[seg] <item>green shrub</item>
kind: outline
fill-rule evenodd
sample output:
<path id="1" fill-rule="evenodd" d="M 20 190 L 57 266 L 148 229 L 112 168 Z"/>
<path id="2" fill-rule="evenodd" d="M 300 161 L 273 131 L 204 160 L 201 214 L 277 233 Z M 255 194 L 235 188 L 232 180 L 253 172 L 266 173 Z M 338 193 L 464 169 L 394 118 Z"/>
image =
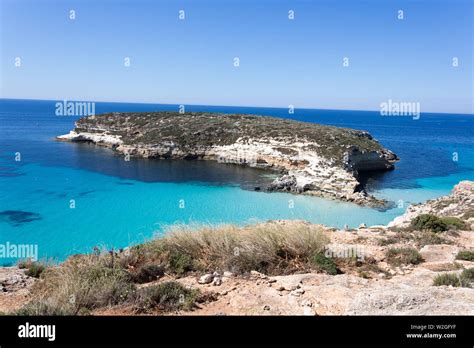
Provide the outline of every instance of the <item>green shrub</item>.
<path id="1" fill-rule="evenodd" d="M 413 248 L 392 248 L 387 251 L 386 255 L 388 263 L 394 266 L 399 266 L 403 264 L 418 264 L 422 262 L 423 258 L 417 250 Z"/>
<path id="2" fill-rule="evenodd" d="M 456 259 L 460 260 L 473 261 L 474 261 L 474 251 L 468 250 L 463 250 L 465 251 L 461 251 L 456 255 Z"/>
<path id="3" fill-rule="evenodd" d="M 453 263 L 442 263 L 435 265 L 433 265 L 430 269 L 437 272 L 441 272 L 452 271 L 461 269 L 465 268 L 462 265 L 456 262 L 451 262 Z"/>
<path id="4" fill-rule="evenodd" d="M 425 230 L 436 232 L 440 232 L 448 230 L 448 226 L 443 220 L 436 216 L 431 214 L 421 214 L 413 219 L 411 223 L 412 227 L 418 230 L 424 231 Z"/>
<path id="5" fill-rule="evenodd" d="M 397 243 L 401 241 L 397 238 L 393 236 L 389 237 L 380 239 L 377 240 L 377 244 L 381 246 L 385 246 Z"/>
<path id="6" fill-rule="evenodd" d="M 115 305 L 126 301 L 133 293 L 135 288 L 129 275 L 125 270 L 117 267 L 111 268 L 101 265 L 96 266 L 82 272 L 78 276 L 82 281 L 82 285 L 73 293 L 76 298 L 76 308 L 84 307 L 90 309 L 98 308 L 111 305 Z"/>
<path id="7" fill-rule="evenodd" d="M 413 232 L 413 239 L 418 247 L 422 247 L 426 245 L 445 244 L 451 244 L 453 243 L 449 240 L 443 237 L 438 233 L 430 231 L 421 231 L 417 232 Z"/>
<path id="8" fill-rule="evenodd" d="M 444 285 L 450 285 L 456 287 L 471 287 L 471 283 L 474 282 L 474 268 L 470 268 L 462 271 L 460 275 L 453 273 L 448 273 L 439 275 L 435 277 L 433 284 L 437 286 Z"/>
<path id="9" fill-rule="evenodd" d="M 461 283 L 459 278 L 457 274 L 453 273 L 444 273 L 446 274 L 441 274 L 436 276 L 433 281 L 433 285 L 437 286 L 441 286 L 443 285 L 457 287 L 461 286 Z"/>
<path id="10" fill-rule="evenodd" d="M 460 280 L 462 284 L 462 286 L 466 287 L 470 287 L 472 282 L 474 282 L 474 268 L 464 269 L 460 276 Z"/>
<path id="11" fill-rule="evenodd" d="M 25 272 L 26 275 L 32 277 L 39 278 L 40 276 L 47 267 L 46 265 L 40 262 L 28 260 L 24 261 L 20 261 L 17 266 L 21 269 L 26 269 Z"/>
<path id="12" fill-rule="evenodd" d="M 414 241 L 418 247 L 422 247 L 426 245 L 443 244 L 452 244 L 452 242 L 444 237 L 438 233 L 433 232 L 429 230 L 420 230 L 416 231 L 416 229 L 412 227 L 402 231 L 401 230 L 397 231 L 396 235 L 387 237 L 383 239 L 379 239 L 377 244 L 383 246 L 399 243 Z"/>
<path id="13" fill-rule="evenodd" d="M 315 253 L 311 259 L 312 264 L 320 271 L 323 271 L 331 275 L 336 275 L 338 270 L 337 271 L 337 266 L 333 259 L 326 257 L 323 252 L 317 252 L 319 253 Z"/>
<path id="14" fill-rule="evenodd" d="M 150 263 L 148 264 L 140 265 L 135 271 L 130 273 L 132 277 L 133 282 L 141 284 L 150 282 L 156 280 L 160 277 L 164 275 L 164 266 L 156 264 Z"/>
<path id="15" fill-rule="evenodd" d="M 145 288 L 140 294 L 137 306 L 139 310 L 147 311 L 156 308 L 163 311 L 190 310 L 194 308 L 197 299 L 200 291 L 188 289 L 176 281 L 163 282 L 163 283 Z"/>
<path id="16" fill-rule="evenodd" d="M 190 255 L 185 254 L 178 251 L 172 251 L 169 256 L 168 263 L 169 270 L 179 276 L 181 276 L 188 272 L 193 270 L 193 261 Z"/>
<path id="17" fill-rule="evenodd" d="M 466 228 L 466 226 L 465 222 L 460 219 L 456 217 L 443 217 L 439 219 L 449 227 L 453 227 L 461 230 Z"/>

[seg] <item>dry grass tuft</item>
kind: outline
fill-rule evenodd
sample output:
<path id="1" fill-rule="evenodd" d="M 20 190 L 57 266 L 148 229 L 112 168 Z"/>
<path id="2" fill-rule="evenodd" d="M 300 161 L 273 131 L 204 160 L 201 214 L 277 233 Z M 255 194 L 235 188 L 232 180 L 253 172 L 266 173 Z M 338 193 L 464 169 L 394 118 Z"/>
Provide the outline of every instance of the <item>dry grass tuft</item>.
<path id="1" fill-rule="evenodd" d="M 33 289 L 34 300 L 25 306 L 19 313 L 27 315 L 47 315 L 60 314 L 71 315 L 98 308 L 120 304 L 129 299 L 135 293 L 135 287 L 128 272 L 114 262 L 110 254 L 92 255 L 78 255 L 70 258 L 59 266 L 49 268 L 43 272 L 40 281 L 36 283 Z"/>
<path id="2" fill-rule="evenodd" d="M 268 223 L 247 227 L 226 226 L 214 227 L 203 227 L 197 230 L 184 226 L 175 227 L 163 238 L 151 241 L 147 247 L 141 251 L 147 253 L 159 253 L 167 259 L 169 271 L 180 274 L 184 269 L 188 271 L 196 270 L 203 271 L 228 270 L 238 273 L 243 273 L 255 270 L 262 272 L 281 274 L 307 268 L 313 255 L 322 251 L 329 240 L 324 234 L 321 227 L 312 225 L 295 225 L 290 227 L 274 223 Z"/>

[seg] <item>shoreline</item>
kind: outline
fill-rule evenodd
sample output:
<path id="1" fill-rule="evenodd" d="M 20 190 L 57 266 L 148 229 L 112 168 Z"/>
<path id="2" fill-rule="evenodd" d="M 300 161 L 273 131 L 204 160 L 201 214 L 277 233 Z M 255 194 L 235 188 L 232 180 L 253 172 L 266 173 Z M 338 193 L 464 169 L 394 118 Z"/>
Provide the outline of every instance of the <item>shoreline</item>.
<path id="1" fill-rule="evenodd" d="M 53 278 L 49 273 L 37 280 L 24 274 L 25 269 L 0 267 L 0 276 L 5 295 L 0 295 L 0 311 L 10 308 L 19 308 L 38 296 L 37 290 L 31 290 L 34 283 L 44 287 L 55 279 L 68 283 L 69 272 L 77 272 L 76 267 L 111 267 L 121 274 L 133 276 L 136 291 L 143 296 L 153 289 L 171 285 L 195 290 L 197 304 L 185 308 L 174 303 L 171 311 L 161 307 L 143 308 L 139 298 L 114 305 L 103 305 L 88 310 L 90 315 L 140 315 L 144 314 L 163 315 L 204 315 L 220 313 L 242 315 L 342 315 L 453 314 L 472 315 L 474 306 L 474 289 L 468 286 L 437 286 L 448 273 L 457 278 L 474 268 L 474 259 L 460 259 L 461 252 L 471 256 L 474 250 L 474 181 L 463 181 L 455 186 L 451 194 L 420 204 L 410 206 L 404 214 L 385 226 L 364 226 L 346 231 L 296 220 L 273 221 L 244 227 L 228 226 L 195 230 L 177 230 L 163 237 L 115 253 L 75 255 L 59 265 L 52 267 L 52 272 L 61 272 Z M 414 219 L 424 214 L 445 218 L 453 227 L 445 226 L 442 231 L 423 231 L 412 227 Z M 285 261 L 277 261 L 280 257 L 272 252 L 271 241 L 275 238 L 287 246 Z M 225 235 L 237 237 L 240 254 L 236 254 L 233 245 L 220 244 L 219 239 Z M 197 248 L 193 244 L 209 241 Z M 396 255 L 400 251 L 407 251 L 407 255 Z M 263 269 L 260 258 L 267 262 Z M 318 252 L 318 258 L 314 260 L 313 252 Z M 170 258 L 179 256 L 179 263 Z M 168 250 L 165 254 L 156 250 Z"/>

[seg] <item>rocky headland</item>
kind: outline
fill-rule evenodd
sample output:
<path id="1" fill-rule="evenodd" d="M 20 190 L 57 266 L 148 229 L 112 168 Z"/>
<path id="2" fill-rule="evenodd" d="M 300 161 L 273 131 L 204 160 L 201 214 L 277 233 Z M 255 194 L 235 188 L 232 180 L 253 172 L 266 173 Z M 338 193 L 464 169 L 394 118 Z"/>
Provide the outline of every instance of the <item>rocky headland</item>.
<path id="1" fill-rule="evenodd" d="M 112 113 L 82 118 L 76 122 L 75 129 L 68 134 L 59 136 L 59 140 L 79 142 L 89 142 L 111 148 L 118 153 L 125 156 L 158 159 L 211 160 L 273 170 L 281 175 L 264 189 L 271 191 L 284 191 L 314 195 L 348 201 L 371 206 L 383 207 L 386 203 L 367 194 L 359 178 L 359 173 L 391 170 L 398 159 L 396 155 L 389 150 L 384 148 L 368 133 L 364 131 L 320 125 L 278 118 L 237 114 L 158 112 L 149 113 Z"/>
<path id="2" fill-rule="evenodd" d="M 163 237 L 117 252 L 95 252 L 89 255 L 74 255 L 62 264 L 47 266 L 45 270 L 34 263 L 0 269 L 0 312 L 36 315 L 64 314 L 87 315 L 381 315 L 474 315 L 474 181 L 461 181 L 450 195 L 409 207 L 406 213 L 386 226 L 361 226 L 357 229 L 342 230 L 300 221 L 274 221 L 243 227 L 230 226 L 202 227 L 196 230 L 176 229 Z"/>

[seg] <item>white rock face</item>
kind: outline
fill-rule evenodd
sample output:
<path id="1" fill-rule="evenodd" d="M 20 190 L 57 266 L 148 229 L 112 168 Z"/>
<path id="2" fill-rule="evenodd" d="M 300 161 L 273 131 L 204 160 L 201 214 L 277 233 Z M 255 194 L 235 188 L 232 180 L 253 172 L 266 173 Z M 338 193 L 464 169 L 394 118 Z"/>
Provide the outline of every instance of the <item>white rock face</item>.
<path id="1" fill-rule="evenodd" d="M 285 175 L 275 180 L 272 189 L 309 194 L 358 202 L 369 199 L 365 193 L 356 191 L 359 184 L 353 172 L 347 171 L 324 158 L 319 156 L 316 152 L 305 150 L 310 144 L 302 142 L 293 143 L 289 147 L 288 142 L 269 139 L 262 141 L 255 139 L 239 139 L 235 144 L 224 146 L 218 146 L 207 152 L 205 156 L 215 159 L 220 162 L 228 163 L 243 164 L 253 167 L 266 168 L 286 171 Z"/>
<path id="2" fill-rule="evenodd" d="M 63 135 L 58 136 L 57 139 L 62 140 L 68 141 L 87 142 L 87 141 L 99 144 L 111 146 L 118 145 L 122 144 L 123 142 L 120 138 L 120 136 L 112 135 L 104 133 L 89 133 L 85 132 L 77 133 L 74 131 L 70 131 L 70 133 Z"/>
<path id="3" fill-rule="evenodd" d="M 440 216 L 452 216 L 456 217 L 461 216 L 468 211 L 474 209 L 474 182 L 470 181 L 462 181 L 454 187 L 451 195 L 445 196 L 432 200 L 430 200 L 423 204 L 411 205 L 409 206 L 404 214 L 396 218 L 387 225 L 389 227 L 397 227 L 401 228 L 408 227 L 413 219 L 420 214 L 432 214 Z"/>

